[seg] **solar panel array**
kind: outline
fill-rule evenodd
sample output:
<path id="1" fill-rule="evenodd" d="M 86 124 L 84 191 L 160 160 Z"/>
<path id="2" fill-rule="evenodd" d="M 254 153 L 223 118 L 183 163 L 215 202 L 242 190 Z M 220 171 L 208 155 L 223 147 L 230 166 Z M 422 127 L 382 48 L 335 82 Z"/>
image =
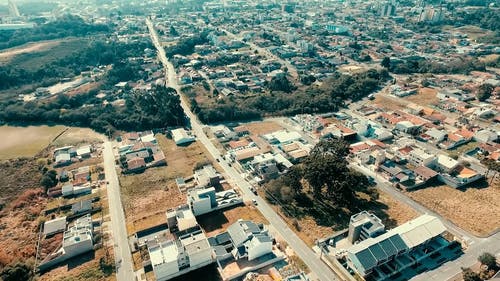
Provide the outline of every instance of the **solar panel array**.
<path id="1" fill-rule="evenodd" d="M 354 254 L 364 268 L 367 270 L 371 269 L 375 267 L 380 263 L 385 261 L 401 252 L 409 249 L 402 239 L 398 234 L 395 234 L 358 252 Z"/>

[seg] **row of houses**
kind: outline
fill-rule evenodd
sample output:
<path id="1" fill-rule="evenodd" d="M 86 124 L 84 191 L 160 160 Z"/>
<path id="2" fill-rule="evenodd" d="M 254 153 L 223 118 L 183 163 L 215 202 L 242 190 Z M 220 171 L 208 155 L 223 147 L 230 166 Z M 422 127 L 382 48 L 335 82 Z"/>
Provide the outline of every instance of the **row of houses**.
<path id="1" fill-rule="evenodd" d="M 90 158 L 93 151 L 95 151 L 93 145 L 85 145 L 77 147 L 73 146 L 68 146 L 56 148 L 53 153 L 53 167 L 60 167 L 70 165 L 75 162 L 78 162 L 86 158 Z"/>
<path id="2" fill-rule="evenodd" d="M 166 161 L 164 153 L 160 148 L 156 139 L 152 131 L 148 131 L 139 133 L 133 132 L 124 134 L 121 138 L 121 142 L 118 147 L 119 161 L 122 168 L 122 173 L 139 173 L 150 167 L 154 167 L 166 165 Z"/>

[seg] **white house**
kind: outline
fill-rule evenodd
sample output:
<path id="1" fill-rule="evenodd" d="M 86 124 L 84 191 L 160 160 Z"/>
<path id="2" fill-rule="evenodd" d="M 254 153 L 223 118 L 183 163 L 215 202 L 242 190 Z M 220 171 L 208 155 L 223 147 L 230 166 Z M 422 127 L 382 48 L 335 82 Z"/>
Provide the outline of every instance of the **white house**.
<path id="1" fill-rule="evenodd" d="M 498 134 L 495 132 L 485 129 L 478 131 L 474 134 L 473 139 L 478 142 L 482 143 L 486 143 L 496 141 L 498 138 Z"/>
<path id="2" fill-rule="evenodd" d="M 451 172 L 454 169 L 459 165 L 458 161 L 455 160 L 448 156 L 442 154 L 437 156 L 437 160 L 436 163 L 437 167 L 447 173 Z"/>
<path id="3" fill-rule="evenodd" d="M 228 227 L 227 232 L 229 235 L 234 247 L 232 253 L 236 260 L 247 257 L 246 258 L 250 261 L 272 252 L 272 239 L 262 225 L 260 226 L 251 221 L 241 219 Z"/>
<path id="4" fill-rule="evenodd" d="M 411 150 L 408 155 L 408 159 L 410 163 L 416 166 L 421 166 L 421 165 L 429 167 L 432 166 L 435 159 L 435 156 L 427 153 L 423 150 L 419 148 L 418 148 Z"/>
<path id="5" fill-rule="evenodd" d="M 171 235 L 159 237 L 155 237 L 154 240 L 146 241 L 153 271 L 157 281 L 163 281 L 171 279 L 210 264 L 215 260 L 215 255 L 202 229 L 200 229 L 192 212 L 186 204 L 175 209 L 167 210 L 167 219 L 168 229 Z"/>
<path id="6" fill-rule="evenodd" d="M 90 214 L 83 217 L 76 220 L 73 226 L 68 229 L 64 234 L 63 241 L 63 247 L 65 254 L 68 258 L 93 250 L 93 229 L 92 220 Z"/>
<path id="7" fill-rule="evenodd" d="M 195 138 L 189 134 L 188 133 L 185 129 L 181 128 L 171 130 L 172 136 L 176 144 L 177 145 L 188 144 L 186 143 L 194 142 L 195 140 Z"/>
<path id="8" fill-rule="evenodd" d="M 431 128 L 430 130 L 426 131 L 426 134 L 430 136 L 435 142 L 439 142 L 443 141 L 446 137 L 447 136 L 447 132 L 443 131 L 444 130 L 439 130 L 435 128 Z"/>

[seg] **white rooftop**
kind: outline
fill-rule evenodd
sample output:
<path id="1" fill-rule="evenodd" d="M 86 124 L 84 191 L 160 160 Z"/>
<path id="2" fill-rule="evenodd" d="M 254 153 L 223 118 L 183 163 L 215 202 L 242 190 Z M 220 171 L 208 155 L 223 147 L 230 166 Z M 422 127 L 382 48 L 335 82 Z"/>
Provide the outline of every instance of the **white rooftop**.
<path id="1" fill-rule="evenodd" d="M 269 140 L 274 138 L 275 139 L 279 141 L 281 143 L 286 143 L 294 141 L 301 139 L 301 135 L 297 132 L 288 132 L 285 130 L 280 130 L 282 131 L 278 131 L 265 135 L 264 137 Z"/>
<path id="2" fill-rule="evenodd" d="M 172 241 L 167 241 L 149 249 L 149 252 L 151 263 L 154 266 L 160 265 L 164 263 L 176 262 L 178 257 L 179 252 L 178 249 L 177 244 Z"/>

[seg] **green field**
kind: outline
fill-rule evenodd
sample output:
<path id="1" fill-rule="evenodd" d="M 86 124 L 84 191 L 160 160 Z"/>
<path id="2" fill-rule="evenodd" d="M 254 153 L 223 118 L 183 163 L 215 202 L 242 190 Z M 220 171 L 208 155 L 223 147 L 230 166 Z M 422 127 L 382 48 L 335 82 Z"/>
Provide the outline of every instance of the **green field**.
<path id="1" fill-rule="evenodd" d="M 85 39 L 79 38 L 72 38 L 70 39 L 64 39 L 60 41 L 60 43 L 53 46 L 49 49 L 26 53 L 16 55 L 7 62 L 6 65 L 9 66 L 9 65 L 24 69 L 27 71 L 36 71 L 42 68 L 46 67 L 52 62 L 60 59 L 72 53 L 80 51 L 83 48 L 87 46 Z"/>
<path id="2" fill-rule="evenodd" d="M 0 143 L 0 160 L 22 157 L 32 157 L 34 156 L 43 149 L 50 144 L 55 137 L 65 130 L 66 126 L 47 126 L 32 126 L 24 127 L 2 126 L 0 128 L 0 135 L 2 140 Z"/>

